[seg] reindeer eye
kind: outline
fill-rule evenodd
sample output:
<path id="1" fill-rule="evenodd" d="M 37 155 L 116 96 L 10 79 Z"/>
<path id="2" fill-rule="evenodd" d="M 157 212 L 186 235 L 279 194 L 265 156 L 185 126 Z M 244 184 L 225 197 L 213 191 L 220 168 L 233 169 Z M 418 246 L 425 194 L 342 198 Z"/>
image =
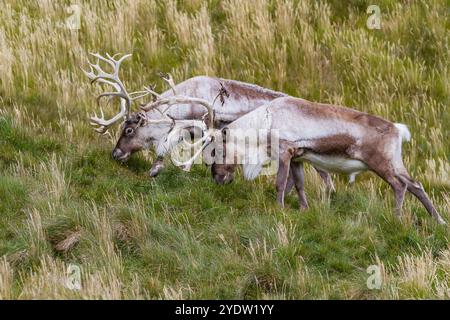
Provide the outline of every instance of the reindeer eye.
<path id="1" fill-rule="evenodd" d="M 125 130 L 125 134 L 128 135 L 130 135 L 134 133 L 134 129 L 132 128 L 126 128 Z"/>

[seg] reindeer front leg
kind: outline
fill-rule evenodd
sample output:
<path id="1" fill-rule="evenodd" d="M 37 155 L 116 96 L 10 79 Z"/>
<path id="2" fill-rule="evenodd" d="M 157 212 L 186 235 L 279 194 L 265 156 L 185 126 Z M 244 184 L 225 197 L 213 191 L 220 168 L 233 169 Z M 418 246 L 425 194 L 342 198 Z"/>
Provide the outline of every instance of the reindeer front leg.
<path id="1" fill-rule="evenodd" d="M 153 163 L 151 168 L 148 173 L 150 177 L 156 177 L 164 168 L 164 157 L 160 156 L 159 155 L 154 163 Z"/>
<path id="2" fill-rule="evenodd" d="M 279 164 L 277 175 L 276 183 L 277 195 L 277 202 L 284 208 L 284 197 L 285 195 L 287 182 L 290 170 L 290 165 L 291 159 L 293 155 L 293 151 L 290 147 L 285 151 L 280 153 Z"/>

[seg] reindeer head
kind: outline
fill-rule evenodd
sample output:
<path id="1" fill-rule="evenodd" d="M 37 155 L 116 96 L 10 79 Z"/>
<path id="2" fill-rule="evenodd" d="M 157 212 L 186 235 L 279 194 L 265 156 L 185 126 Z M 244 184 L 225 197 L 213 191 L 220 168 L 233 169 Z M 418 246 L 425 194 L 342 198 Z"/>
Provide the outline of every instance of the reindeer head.
<path id="1" fill-rule="evenodd" d="M 122 162 L 127 161 L 132 154 L 141 150 L 145 149 L 149 147 L 153 140 L 153 136 L 147 132 L 152 130 L 148 125 L 147 118 L 145 113 L 139 112 L 130 115 L 123 123 L 120 137 L 112 153 L 114 159 Z"/>

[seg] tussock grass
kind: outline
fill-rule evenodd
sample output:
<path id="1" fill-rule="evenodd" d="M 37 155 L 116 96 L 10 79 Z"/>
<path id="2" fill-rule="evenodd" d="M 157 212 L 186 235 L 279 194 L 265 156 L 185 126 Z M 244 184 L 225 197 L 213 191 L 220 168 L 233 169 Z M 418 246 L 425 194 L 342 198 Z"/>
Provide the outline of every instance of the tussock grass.
<path id="1" fill-rule="evenodd" d="M 295 195 L 288 195 L 286 210 L 276 207 L 273 177 L 262 177 L 247 183 L 241 176 L 231 185 L 215 186 L 206 167 L 197 166 L 188 174 L 171 166 L 154 181 L 145 177 L 153 155 L 148 152 L 135 156 L 125 165 L 114 162 L 109 155 L 117 135 L 117 128 L 108 136 L 98 136 L 88 125 L 87 116 L 97 109 L 93 96 L 102 89 L 91 86 L 78 67 L 86 65 L 87 52 L 133 52 L 133 60 L 123 65 L 122 77 L 130 89 L 154 83 L 162 90 L 156 71 L 172 72 L 177 82 L 201 73 L 256 83 L 311 100 L 343 104 L 409 125 L 414 140 L 404 146 L 404 159 L 413 176 L 422 181 L 434 203 L 448 222 L 449 216 L 449 64 L 448 10 L 445 1 L 380 1 L 382 30 L 367 30 L 366 25 L 368 1 L 263 1 L 210 0 L 206 1 L 80 1 L 81 27 L 77 32 L 64 26 L 69 2 L 8 0 L 0 4 L 0 257 L 0 299 L 62 298 L 123 299 L 249 298 L 302 299 L 308 298 L 391 299 L 449 299 L 450 259 L 448 227 L 436 226 L 419 202 L 408 195 L 401 221 L 394 218 L 391 191 L 386 184 L 372 174 L 359 175 L 356 186 L 348 186 L 344 178 L 335 177 L 338 193 L 328 196 L 316 173 L 308 169 L 306 178 L 310 209 L 300 213 Z M 381 267 L 382 285 L 379 290 L 368 290 L 366 268 L 374 264 Z M 81 267 L 81 290 L 70 290 L 66 284 L 70 264 Z M 111 105 L 105 112 L 112 114 L 116 107 Z"/>

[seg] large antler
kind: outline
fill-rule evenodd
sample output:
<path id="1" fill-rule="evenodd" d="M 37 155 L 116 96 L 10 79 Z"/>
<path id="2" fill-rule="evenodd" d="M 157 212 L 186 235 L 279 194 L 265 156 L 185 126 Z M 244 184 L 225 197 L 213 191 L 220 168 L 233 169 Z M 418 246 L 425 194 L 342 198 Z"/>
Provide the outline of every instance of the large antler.
<path id="1" fill-rule="evenodd" d="M 197 127 L 201 129 L 204 135 L 200 140 L 192 144 L 187 143 L 188 148 L 196 148 L 201 145 L 192 158 L 184 162 L 177 161 L 176 159 L 172 159 L 173 163 L 177 166 L 183 167 L 184 170 L 189 171 L 191 166 L 204 149 L 212 140 L 212 134 L 214 130 L 214 112 L 213 105 L 204 99 L 178 95 L 175 88 L 175 84 L 171 75 L 169 74 L 159 73 L 160 77 L 166 82 L 168 83 L 172 90 L 174 95 L 166 98 L 163 98 L 154 92 L 151 93 L 156 97 L 155 101 L 141 107 L 141 109 L 147 112 L 154 109 L 159 110 L 158 107 L 165 105 L 169 106 L 168 107 L 163 114 L 166 119 L 168 117 L 166 113 L 170 107 L 179 104 L 197 104 L 203 106 L 206 110 L 202 120 L 176 120 L 173 129 L 169 134 L 167 138 L 169 145 L 173 145 L 173 141 L 178 141 L 183 128 L 184 129 L 190 127 Z M 208 120 L 204 121 L 207 116 Z M 150 124 L 153 120 L 149 120 Z M 154 120 L 158 121 L 162 120 Z"/>
<path id="2" fill-rule="evenodd" d="M 128 93 L 123 83 L 119 77 L 119 72 L 120 66 L 125 59 L 129 58 L 132 54 L 127 54 L 116 60 L 115 58 L 117 54 L 112 56 L 106 53 L 106 58 L 97 53 L 89 53 L 97 59 L 96 64 L 89 62 L 90 71 L 81 70 L 91 79 L 91 83 L 98 82 L 104 83 L 112 86 L 117 91 L 111 92 L 107 92 L 100 94 L 97 98 L 97 102 L 99 105 L 102 97 L 120 97 L 120 111 L 113 118 L 106 120 L 102 109 L 100 108 L 101 117 L 99 118 L 96 114 L 90 118 L 92 126 L 99 126 L 95 130 L 100 133 L 105 133 L 111 125 L 120 120 L 129 116 L 130 108 L 132 101 L 139 99 L 153 93 L 151 89 L 144 87 L 146 91 L 140 91 Z M 103 70 L 100 66 L 100 61 L 105 62 L 112 67 L 113 71 L 109 73 Z"/>
<path id="3" fill-rule="evenodd" d="M 168 109 L 174 105 L 179 104 L 198 104 L 203 106 L 207 111 L 202 118 L 209 117 L 209 126 L 213 127 L 214 121 L 214 111 L 213 106 L 209 102 L 204 99 L 178 95 L 177 94 L 174 81 L 171 75 L 159 72 L 159 76 L 167 83 L 168 83 L 172 90 L 174 95 L 166 98 L 163 98 L 158 94 L 149 88 L 145 88 L 154 96 L 155 96 L 156 100 L 146 105 L 141 105 L 141 109 L 147 112 L 151 110 L 156 109 L 162 105 L 166 105 L 169 107 L 165 110 L 164 115 L 167 116 L 165 113 Z"/>

